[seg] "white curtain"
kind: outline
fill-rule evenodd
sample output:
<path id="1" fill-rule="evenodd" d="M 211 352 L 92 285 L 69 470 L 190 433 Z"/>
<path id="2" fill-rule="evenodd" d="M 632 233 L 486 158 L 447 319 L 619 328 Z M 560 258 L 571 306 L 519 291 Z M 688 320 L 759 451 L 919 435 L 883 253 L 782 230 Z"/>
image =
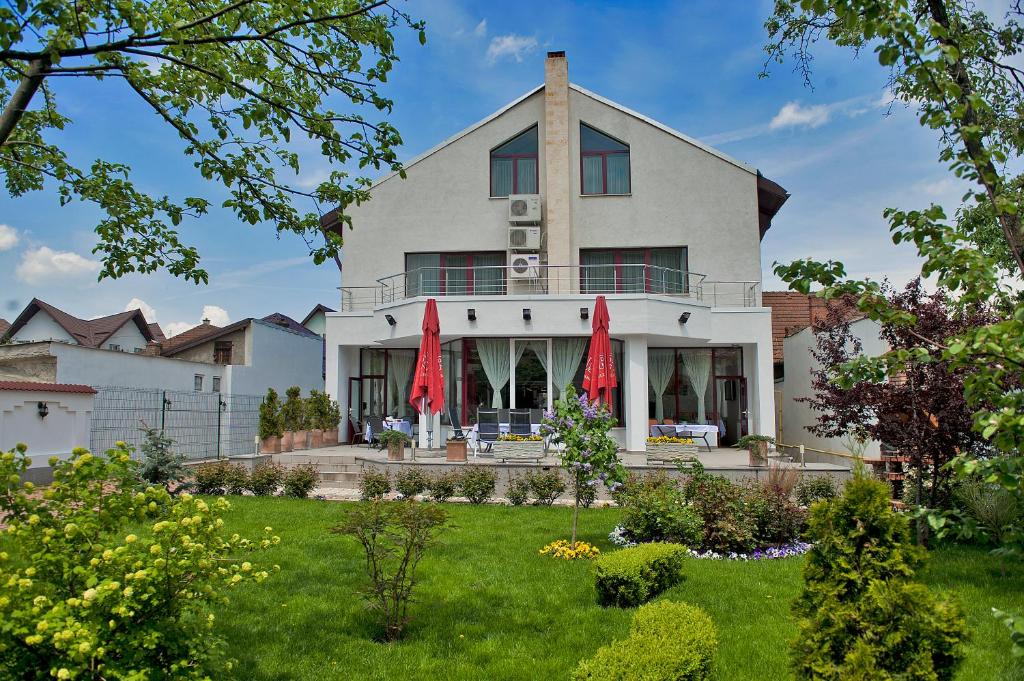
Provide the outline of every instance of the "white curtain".
<path id="1" fill-rule="evenodd" d="M 509 347 L 509 340 L 503 339 L 481 339 L 476 341 L 477 349 L 481 364 L 493 392 L 491 407 L 496 408 L 504 408 L 501 391 L 510 380 Z M 528 346 L 523 343 L 516 343 L 515 361 L 517 364 Z"/>
<path id="2" fill-rule="evenodd" d="M 680 352 L 683 360 L 683 366 L 697 399 L 697 423 L 702 424 L 706 422 L 705 395 L 711 374 L 711 353 L 703 350 L 684 350 Z"/>
<path id="3" fill-rule="evenodd" d="M 574 379 L 587 345 L 587 338 L 559 338 L 553 340 L 552 353 L 552 377 L 553 399 L 557 399 L 564 393 L 565 389 Z"/>
<path id="4" fill-rule="evenodd" d="M 388 359 L 388 383 L 389 405 L 388 413 L 404 414 L 406 410 L 402 408 L 408 399 L 416 356 L 416 351 L 390 351 Z"/>
<path id="5" fill-rule="evenodd" d="M 664 403 L 663 396 L 673 375 L 675 363 L 674 350 L 658 349 L 653 349 L 648 351 L 648 375 L 650 384 L 654 394 L 655 402 L 655 417 L 660 424 L 664 417 Z"/>

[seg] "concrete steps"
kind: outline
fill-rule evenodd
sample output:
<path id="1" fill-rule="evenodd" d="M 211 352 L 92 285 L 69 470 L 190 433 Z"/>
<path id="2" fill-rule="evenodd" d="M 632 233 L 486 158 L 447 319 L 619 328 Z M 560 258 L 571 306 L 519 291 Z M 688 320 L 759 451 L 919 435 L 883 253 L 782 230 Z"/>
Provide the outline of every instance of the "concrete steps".
<path id="1" fill-rule="evenodd" d="M 304 465 L 311 465 L 317 468 L 320 474 L 320 487 L 324 487 L 344 489 L 358 489 L 361 478 L 361 464 L 357 463 L 354 454 L 325 453 L 314 450 L 277 454 L 273 456 L 274 462 L 288 469 Z"/>

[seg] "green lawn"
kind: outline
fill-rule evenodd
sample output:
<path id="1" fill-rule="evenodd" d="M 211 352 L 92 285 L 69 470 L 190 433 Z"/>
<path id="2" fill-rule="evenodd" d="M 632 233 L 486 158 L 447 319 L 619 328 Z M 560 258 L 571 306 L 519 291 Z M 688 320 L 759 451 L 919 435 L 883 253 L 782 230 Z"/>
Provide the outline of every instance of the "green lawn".
<path id="1" fill-rule="evenodd" d="M 374 643 L 376 628 L 355 591 L 365 584 L 361 551 L 354 540 L 327 533 L 345 507 L 336 502 L 233 498 L 233 509 L 225 520 L 231 528 L 255 536 L 269 524 L 283 540 L 267 557 L 283 569 L 262 585 L 240 588 L 218 616 L 221 631 L 229 638 L 230 653 L 241 662 L 241 679 L 563 679 L 581 658 L 628 631 L 632 610 L 602 609 L 595 604 L 589 563 L 565 564 L 536 554 L 549 541 L 566 536 L 571 511 L 561 508 L 447 505 L 454 525 L 421 563 L 419 599 L 411 609 L 413 620 L 399 644 Z M 698 604 L 709 612 L 719 628 L 720 644 L 716 665 L 718 679 L 788 679 L 787 643 L 795 631 L 788 606 L 799 590 L 802 558 L 760 562 L 688 561 L 686 581 L 662 597 Z M 1024 679 L 1024 668 L 1009 660 L 1006 632 L 987 612 L 991 604 L 1024 613 L 1024 570 L 1019 565 L 1001 577 L 997 563 L 983 551 L 957 548 L 935 552 L 924 577 L 935 587 L 953 592 L 965 609 L 973 635 L 969 657 L 958 679 Z M 581 513 L 581 538 L 613 551 L 606 538 L 619 516 L 616 509 L 593 509 Z"/>

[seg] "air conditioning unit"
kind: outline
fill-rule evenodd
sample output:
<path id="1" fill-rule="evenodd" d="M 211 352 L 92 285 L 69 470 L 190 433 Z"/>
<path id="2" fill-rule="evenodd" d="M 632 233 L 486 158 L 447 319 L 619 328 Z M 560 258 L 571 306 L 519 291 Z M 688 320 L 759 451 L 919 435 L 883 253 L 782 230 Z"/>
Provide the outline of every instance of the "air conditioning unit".
<path id="1" fill-rule="evenodd" d="M 510 227 L 508 233 L 508 250 L 539 250 L 541 245 L 541 227 Z"/>
<path id="2" fill-rule="evenodd" d="M 509 277 L 512 279 L 538 279 L 540 276 L 540 270 L 541 266 L 539 253 L 509 253 Z"/>
<path id="3" fill-rule="evenodd" d="M 509 218 L 509 222 L 515 224 L 539 224 L 541 221 L 541 198 L 539 194 L 516 194 L 508 196 Z"/>

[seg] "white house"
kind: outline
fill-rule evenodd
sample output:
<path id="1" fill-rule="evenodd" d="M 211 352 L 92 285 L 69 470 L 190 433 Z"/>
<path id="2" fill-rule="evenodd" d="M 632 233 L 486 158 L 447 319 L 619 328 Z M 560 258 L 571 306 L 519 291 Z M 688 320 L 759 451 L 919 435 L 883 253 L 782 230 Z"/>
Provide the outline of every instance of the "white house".
<path id="1" fill-rule="evenodd" d="M 542 409 L 549 406 L 567 384 L 581 385 L 595 296 L 607 296 L 619 384 L 611 405 L 619 424 L 615 434 L 628 452 L 644 452 L 650 420 L 719 425 L 723 445 L 747 433 L 775 433 L 771 315 L 761 304 L 761 240 L 788 194 L 753 168 L 664 125 L 569 82 L 565 53 L 548 53 L 543 84 L 406 164 L 407 179 L 391 174 L 372 185 L 370 202 L 347 207 L 354 229 L 344 229 L 344 271 L 338 312 L 326 313 L 326 388 L 355 419 L 388 414 L 412 416 L 407 399 L 426 298 L 435 297 L 439 310 L 447 400 L 464 425 L 475 423 L 478 407 Z M 342 229 L 327 215 L 325 228 Z"/>

